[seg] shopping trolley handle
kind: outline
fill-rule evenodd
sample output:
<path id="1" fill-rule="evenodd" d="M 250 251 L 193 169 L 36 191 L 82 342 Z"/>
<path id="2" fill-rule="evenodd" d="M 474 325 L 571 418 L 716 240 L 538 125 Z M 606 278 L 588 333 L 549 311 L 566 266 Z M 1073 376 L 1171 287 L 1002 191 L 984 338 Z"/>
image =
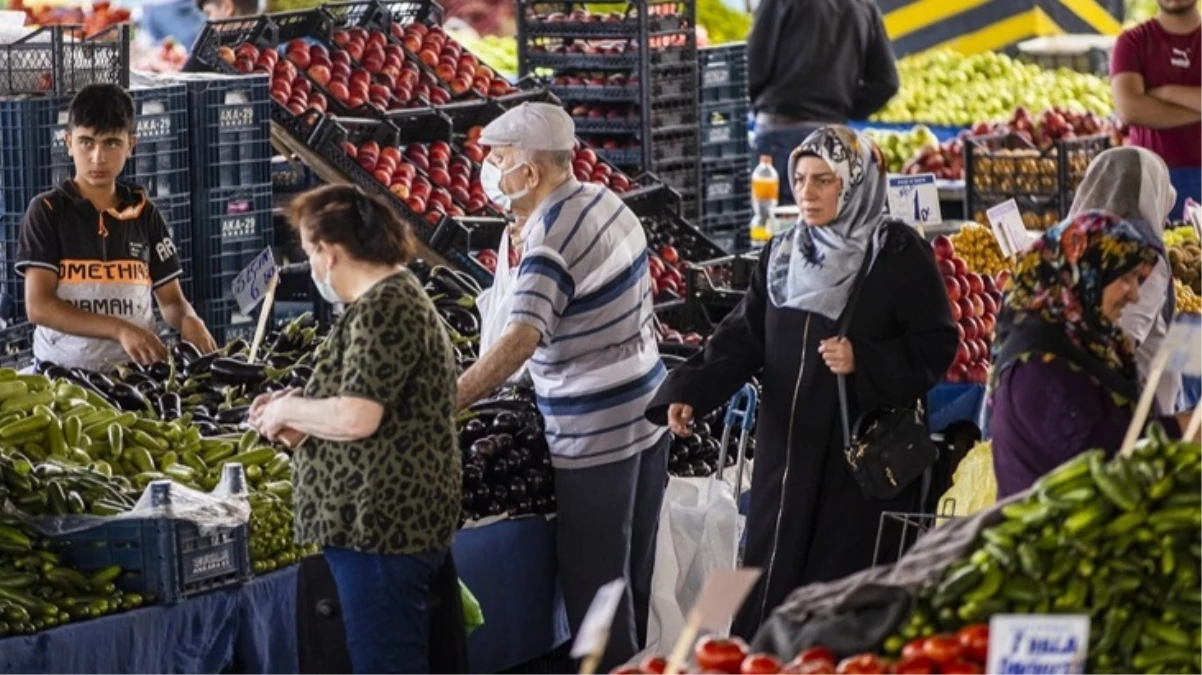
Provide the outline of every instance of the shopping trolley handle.
<path id="1" fill-rule="evenodd" d="M 757 407 L 757 390 L 752 384 L 748 383 L 732 396 L 728 405 L 724 421 L 726 427 L 732 427 L 738 422 L 743 429 L 749 429 L 754 426 Z"/>

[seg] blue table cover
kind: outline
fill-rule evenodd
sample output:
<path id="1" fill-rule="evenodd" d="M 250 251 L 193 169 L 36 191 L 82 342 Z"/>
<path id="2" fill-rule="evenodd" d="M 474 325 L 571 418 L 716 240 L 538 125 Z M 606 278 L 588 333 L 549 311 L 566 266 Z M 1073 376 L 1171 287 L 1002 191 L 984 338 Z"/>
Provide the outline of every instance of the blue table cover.
<path id="1" fill-rule="evenodd" d="M 980 426 L 985 403 L 986 386 L 978 384 L 955 384 L 946 382 L 938 385 L 929 393 L 927 398 L 929 417 L 929 427 L 932 432 L 942 432 L 955 423 L 965 421 Z"/>
<path id="2" fill-rule="evenodd" d="M 235 591 L 218 591 L 193 598 L 173 606 L 156 606 L 61 627 L 29 636 L 19 636 L 0 640 L 0 671 L 7 673 L 220 673 L 233 659 L 235 640 L 239 629 L 238 612 L 239 597 Z"/>
<path id="3" fill-rule="evenodd" d="M 298 671 L 296 620 L 296 566 L 251 581 L 241 587 L 204 594 L 171 606 L 156 606 L 45 631 L 35 635 L 0 639 L 0 673 L 212 673 L 230 670 L 241 673 L 294 673 Z M 496 673 L 539 657 L 564 643 L 570 635 L 557 579 L 554 521 L 538 517 L 506 521 L 457 533 L 453 550 L 460 575 L 481 604 L 486 624 L 471 635 L 468 646 L 472 672 Z"/>

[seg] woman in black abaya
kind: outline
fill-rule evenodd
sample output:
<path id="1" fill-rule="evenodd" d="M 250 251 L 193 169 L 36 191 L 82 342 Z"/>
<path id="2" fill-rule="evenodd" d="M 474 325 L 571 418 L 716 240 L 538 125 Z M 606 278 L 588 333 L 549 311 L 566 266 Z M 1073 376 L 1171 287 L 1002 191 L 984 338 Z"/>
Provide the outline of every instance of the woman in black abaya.
<path id="1" fill-rule="evenodd" d="M 924 397 L 951 365 L 959 337 L 930 247 L 909 225 L 885 219 L 886 175 L 880 152 L 869 140 L 844 126 L 829 126 L 814 133 L 790 156 L 789 176 L 802 213 L 796 226 L 765 247 L 744 300 L 719 326 L 703 351 L 672 371 L 647 410 L 648 418 L 687 436 L 694 414 L 714 410 L 761 369 L 762 388 L 744 565 L 762 568 L 764 574 L 735 619 L 734 632 L 748 639 L 793 589 L 810 583 L 838 579 L 870 566 L 881 512 L 919 510 L 920 480 L 910 485 L 894 499 L 882 501 L 865 498 L 844 460 L 836 374 L 847 375 L 850 420 L 882 406 L 907 406 Z M 846 307 L 856 273 L 867 259 L 870 266 L 845 339 L 835 338 L 836 324 Z"/>

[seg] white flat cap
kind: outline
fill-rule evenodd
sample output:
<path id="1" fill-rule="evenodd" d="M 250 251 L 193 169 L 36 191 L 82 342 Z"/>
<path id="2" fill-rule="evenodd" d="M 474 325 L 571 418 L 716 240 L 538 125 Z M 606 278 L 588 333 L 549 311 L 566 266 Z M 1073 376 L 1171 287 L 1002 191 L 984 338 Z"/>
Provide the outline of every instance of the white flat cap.
<path id="1" fill-rule="evenodd" d="M 513 146 L 525 150 L 548 151 L 570 151 L 574 149 L 575 137 L 575 127 L 572 118 L 559 106 L 546 103 L 526 102 L 509 110 L 489 123 L 482 132 L 479 140 L 480 144 L 488 146 Z"/>

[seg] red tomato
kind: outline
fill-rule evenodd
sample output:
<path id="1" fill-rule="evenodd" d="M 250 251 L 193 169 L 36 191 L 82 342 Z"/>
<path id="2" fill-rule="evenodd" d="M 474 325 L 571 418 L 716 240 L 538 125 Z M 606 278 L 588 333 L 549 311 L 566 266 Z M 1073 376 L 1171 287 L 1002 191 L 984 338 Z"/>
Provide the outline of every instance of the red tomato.
<path id="1" fill-rule="evenodd" d="M 940 665 L 940 672 L 946 675 L 982 675 L 984 672 L 984 668 L 978 664 L 965 661 L 954 661 Z"/>
<path id="2" fill-rule="evenodd" d="M 780 671 L 783 665 L 780 660 L 773 656 L 768 654 L 756 654 L 745 657 L 741 665 L 741 671 L 742 675 L 774 675 Z"/>
<path id="3" fill-rule="evenodd" d="M 670 265 L 677 265 L 680 261 L 679 253 L 676 248 L 672 246 L 664 246 L 660 248 L 659 253 L 660 257 L 662 257 L 664 261 Z"/>
<path id="4" fill-rule="evenodd" d="M 639 664 L 638 669 L 643 673 L 651 675 L 663 675 L 667 665 L 666 659 L 661 656 L 652 656 L 646 658 Z"/>
<path id="5" fill-rule="evenodd" d="M 727 673 L 739 673 L 744 660 L 747 654 L 747 645 L 739 638 L 725 639 L 706 637 L 699 641 L 694 648 L 694 655 L 698 665 L 701 669 L 715 670 Z M 666 335 L 664 342 L 670 341 Z"/>
<path id="6" fill-rule="evenodd" d="M 925 638 L 918 638 L 907 643 L 904 647 L 901 654 L 903 660 L 913 659 L 920 657 L 925 657 L 925 652 L 924 647 L 926 640 Z"/>
<path id="7" fill-rule="evenodd" d="M 657 278 L 661 276 L 665 268 L 663 261 L 659 258 L 653 255 L 649 259 L 648 263 L 649 271 L 653 278 Z"/>
<path id="8" fill-rule="evenodd" d="M 836 672 L 839 675 L 858 675 L 862 674 L 881 675 L 888 672 L 886 665 L 879 657 L 873 654 L 867 653 L 849 657 L 839 663 Z"/>
<path id="9" fill-rule="evenodd" d="M 794 660 L 779 672 L 783 673 L 806 675 L 833 675 L 836 671 L 836 666 L 833 659 L 816 658 L 806 661 Z"/>
<path id="10" fill-rule="evenodd" d="M 824 660 L 834 662 L 836 657 L 831 650 L 820 646 L 807 649 L 798 654 L 795 661 L 801 663 L 816 660 Z"/>
<path id="11" fill-rule="evenodd" d="M 924 654 L 941 666 L 948 663 L 959 660 L 963 654 L 963 650 L 957 637 L 951 634 L 938 634 L 927 639 L 924 644 Z"/>
<path id="12" fill-rule="evenodd" d="M 961 628 L 956 635 L 963 650 L 966 659 L 977 663 L 983 663 L 987 660 L 989 637 L 989 628 L 987 624 L 976 624 Z"/>
<path id="13" fill-rule="evenodd" d="M 940 671 L 934 661 L 924 656 L 918 656 L 913 658 L 904 658 L 895 665 L 892 672 L 901 675 L 931 675 Z"/>
<path id="14" fill-rule="evenodd" d="M 641 670 L 636 666 L 631 664 L 627 664 L 610 671 L 610 675 L 641 675 Z"/>

